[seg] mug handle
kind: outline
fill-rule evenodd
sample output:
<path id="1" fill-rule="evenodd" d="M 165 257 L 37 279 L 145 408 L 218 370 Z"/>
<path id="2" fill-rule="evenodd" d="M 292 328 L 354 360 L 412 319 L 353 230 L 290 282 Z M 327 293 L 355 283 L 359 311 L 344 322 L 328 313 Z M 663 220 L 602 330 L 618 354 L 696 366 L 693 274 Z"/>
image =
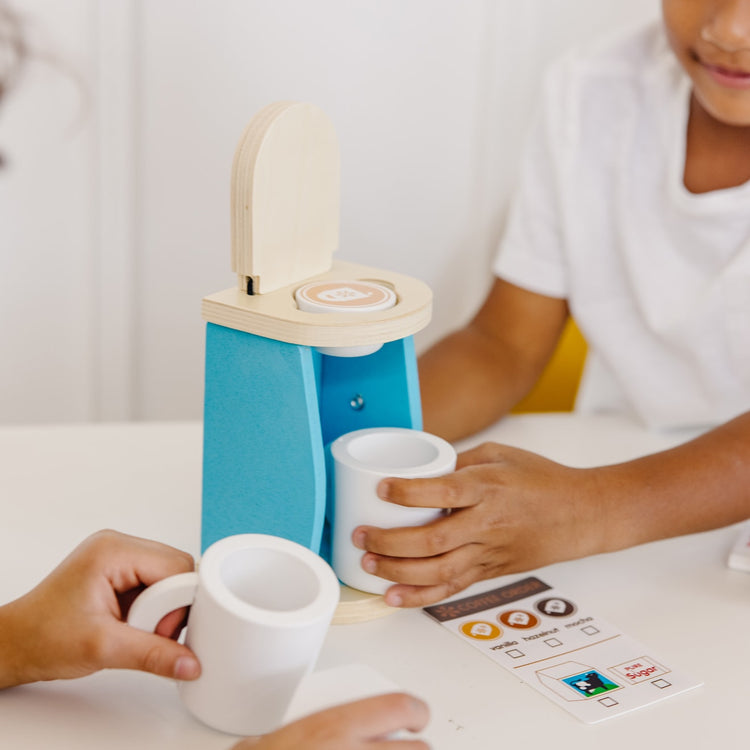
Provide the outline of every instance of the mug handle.
<path id="1" fill-rule="evenodd" d="M 133 602 L 128 612 L 127 623 L 135 628 L 149 632 L 154 632 L 161 619 L 173 611 L 192 604 L 198 584 L 198 572 L 189 572 L 172 576 L 156 582 L 141 592 Z"/>

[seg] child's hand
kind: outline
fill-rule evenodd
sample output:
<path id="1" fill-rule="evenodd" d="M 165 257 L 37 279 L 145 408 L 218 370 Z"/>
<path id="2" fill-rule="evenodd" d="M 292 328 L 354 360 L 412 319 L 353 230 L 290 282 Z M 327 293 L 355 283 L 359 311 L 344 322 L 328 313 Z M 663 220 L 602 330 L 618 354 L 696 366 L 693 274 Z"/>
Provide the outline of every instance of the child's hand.
<path id="1" fill-rule="evenodd" d="M 194 562 L 190 555 L 168 546 L 111 531 L 102 531 L 91 536 L 78 547 L 39 585 L 23 597 L 0 608 L 0 688 L 36 681 L 80 677 L 104 668 L 122 668 L 137 669 L 177 679 L 193 679 L 200 675 L 200 664 L 188 648 L 174 641 L 182 627 L 184 612 L 172 613 L 161 621 L 156 636 L 127 626 L 124 621 L 129 605 L 142 588 L 168 576 L 193 570 Z"/>
<path id="2" fill-rule="evenodd" d="M 460 455 L 455 473 L 436 478 L 418 479 L 387 478 L 379 483 L 378 493 L 381 498 L 402 505 L 451 509 L 450 515 L 422 527 L 387 529 L 364 526 L 354 529 L 353 539 L 356 546 L 367 551 L 361 563 L 366 571 L 399 583 L 386 592 L 386 602 L 392 606 L 422 606 L 439 601 L 462 590 L 474 582 L 600 551 L 602 532 L 602 508 L 598 505 L 593 471 L 566 467 L 527 451 L 491 443 L 487 443 Z"/>
<path id="3" fill-rule="evenodd" d="M 387 739 L 390 733 L 403 729 L 418 732 L 427 724 L 429 715 L 427 707 L 422 701 L 402 693 L 394 693 L 374 697 L 339 706 L 305 717 L 263 737 L 245 739 L 234 746 L 231 750 L 299 750 L 366 750 L 370 748 L 397 748 L 405 750 L 428 750 L 428 745 L 421 740 L 401 740 Z"/>

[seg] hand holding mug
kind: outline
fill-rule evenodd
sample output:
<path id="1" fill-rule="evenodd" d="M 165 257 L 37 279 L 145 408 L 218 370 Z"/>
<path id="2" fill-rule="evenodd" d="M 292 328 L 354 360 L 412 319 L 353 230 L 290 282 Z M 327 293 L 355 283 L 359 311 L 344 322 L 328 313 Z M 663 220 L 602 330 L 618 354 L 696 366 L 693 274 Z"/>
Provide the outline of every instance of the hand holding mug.
<path id="1" fill-rule="evenodd" d="M 183 613 L 172 613 L 159 624 L 157 635 L 134 631 L 123 622 L 123 615 L 132 599 L 142 588 L 165 577 L 193 570 L 194 564 L 190 555 L 172 547 L 153 541 L 106 530 L 91 535 L 77 547 L 42 581 L 31 591 L 0 608 L 0 689 L 34 681 L 77 678 L 105 668 L 137 669 L 182 680 L 194 679 L 200 672 L 200 666 L 189 649 L 171 639 L 179 633 Z"/>
<path id="2" fill-rule="evenodd" d="M 182 701 L 194 715 L 208 725 L 225 732 L 246 735 L 266 733 L 279 726 L 299 683 L 314 665 L 339 599 L 339 584 L 332 570 L 322 559 L 305 547 L 285 539 L 261 534 L 244 534 L 221 539 L 206 550 L 197 573 L 187 573 L 166 579 L 145 590 L 133 603 L 128 618 L 129 624 L 150 632 L 168 611 L 192 604 L 187 626 L 186 644 L 200 660 L 202 671 L 199 679 L 179 685 Z"/>
<path id="3" fill-rule="evenodd" d="M 445 514 L 442 508 L 409 507 L 387 502 L 377 496 L 377 484 L 386 477 L 417 478 L 440 476 L 453 471 L 456 463 L 456 452 L 452 445 L 441 438 L 418 430 L 393 427 L 379 427 L 355 431 L 343 435 L 331 443 L 330 451 L 333 467 L 333 544 L 332 565 L 340 580 L 353 588 L 382 595 L 393 582 L 367 572 L 361 567 L 362 551 L 353 546 L 352 535 L 355 528 L 364 525 L 386 529 L 421 526 L 441 518 Z"/>

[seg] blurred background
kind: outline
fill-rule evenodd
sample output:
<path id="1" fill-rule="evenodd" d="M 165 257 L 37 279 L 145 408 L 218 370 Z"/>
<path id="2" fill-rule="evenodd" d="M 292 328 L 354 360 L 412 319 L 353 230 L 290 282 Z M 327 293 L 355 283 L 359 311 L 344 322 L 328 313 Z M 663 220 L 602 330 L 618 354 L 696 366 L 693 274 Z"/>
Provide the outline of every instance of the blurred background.
<path id="1" fill-rule="evenodd" d="M 659 15 L 658 0 L 204 0 L 10 0 L 2 5 L 18 18 L 26 51 L 23 68 L 0 108 L 0 424 L 195 419 L 202 414 L 204 328 L 199 304 L 202 296 L 234 285 L 229 246 L 229 177 L 236 141 L 254 112 L 270 102 L 285 99 L 312 102 L 327 112 L 339 134 L 342 162 L 341 244 L 335 257 L 420 277 L 435 292 L 433 323 L 415 337 L 418 351 L 470 317 L 490 284 L 490 264 L 502 228 L 525 131 L 536 103 L 540 77 L 547 63 L 570 46 Z"/>

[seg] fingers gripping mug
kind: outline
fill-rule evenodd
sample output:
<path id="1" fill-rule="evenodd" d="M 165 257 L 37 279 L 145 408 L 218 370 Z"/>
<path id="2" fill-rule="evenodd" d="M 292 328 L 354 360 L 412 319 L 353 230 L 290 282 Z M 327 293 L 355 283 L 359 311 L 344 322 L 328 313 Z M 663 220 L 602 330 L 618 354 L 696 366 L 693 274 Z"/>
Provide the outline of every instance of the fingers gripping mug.
<path id="1" fill-rule="evenodd" d="M 339 599 L 340 586 L 331 568 L 311 550 L 288 540 L 263 534 L 244 534 L 221 539 L 205 551 L 198 572 L 176 575 L 158 582 L 139 595 L 129 610 L 128 624 L 152 632 L 166 613 L 191 604 L 185 643 L 193 650 L 203 667 L 200 678 L 179 684 L 182 702 L 195 716 L 209 726 L 233 734 L 250 735 L 263 734 L 279 726 L 301 679 L 313 668 Z"/>
<path id="2" fill-rule="evenodd" d="M 366 572 L 361 567 L 362 551 L 353 545 L 350 535 L 358 525 L 368 525 L 387 528 L 423 525 L 441 517 L 445 511 L 439 508 L 407 507 L 384 501 L 377 496 L 376 488 L 379 481 L 386 477 L 414 478 L 439 476 L 454 471 L 456 462 L 456 451 L 450 443 L 432 434 L 413 429 L 393 427 L 377 427 L 359 430 L 343 435 L 330 444 L 330 453 L 333 464 L 333 533 L 332 566 L 341 581 L 351 587 L 370 593 L 383 594 L 393 582 Z"/>

